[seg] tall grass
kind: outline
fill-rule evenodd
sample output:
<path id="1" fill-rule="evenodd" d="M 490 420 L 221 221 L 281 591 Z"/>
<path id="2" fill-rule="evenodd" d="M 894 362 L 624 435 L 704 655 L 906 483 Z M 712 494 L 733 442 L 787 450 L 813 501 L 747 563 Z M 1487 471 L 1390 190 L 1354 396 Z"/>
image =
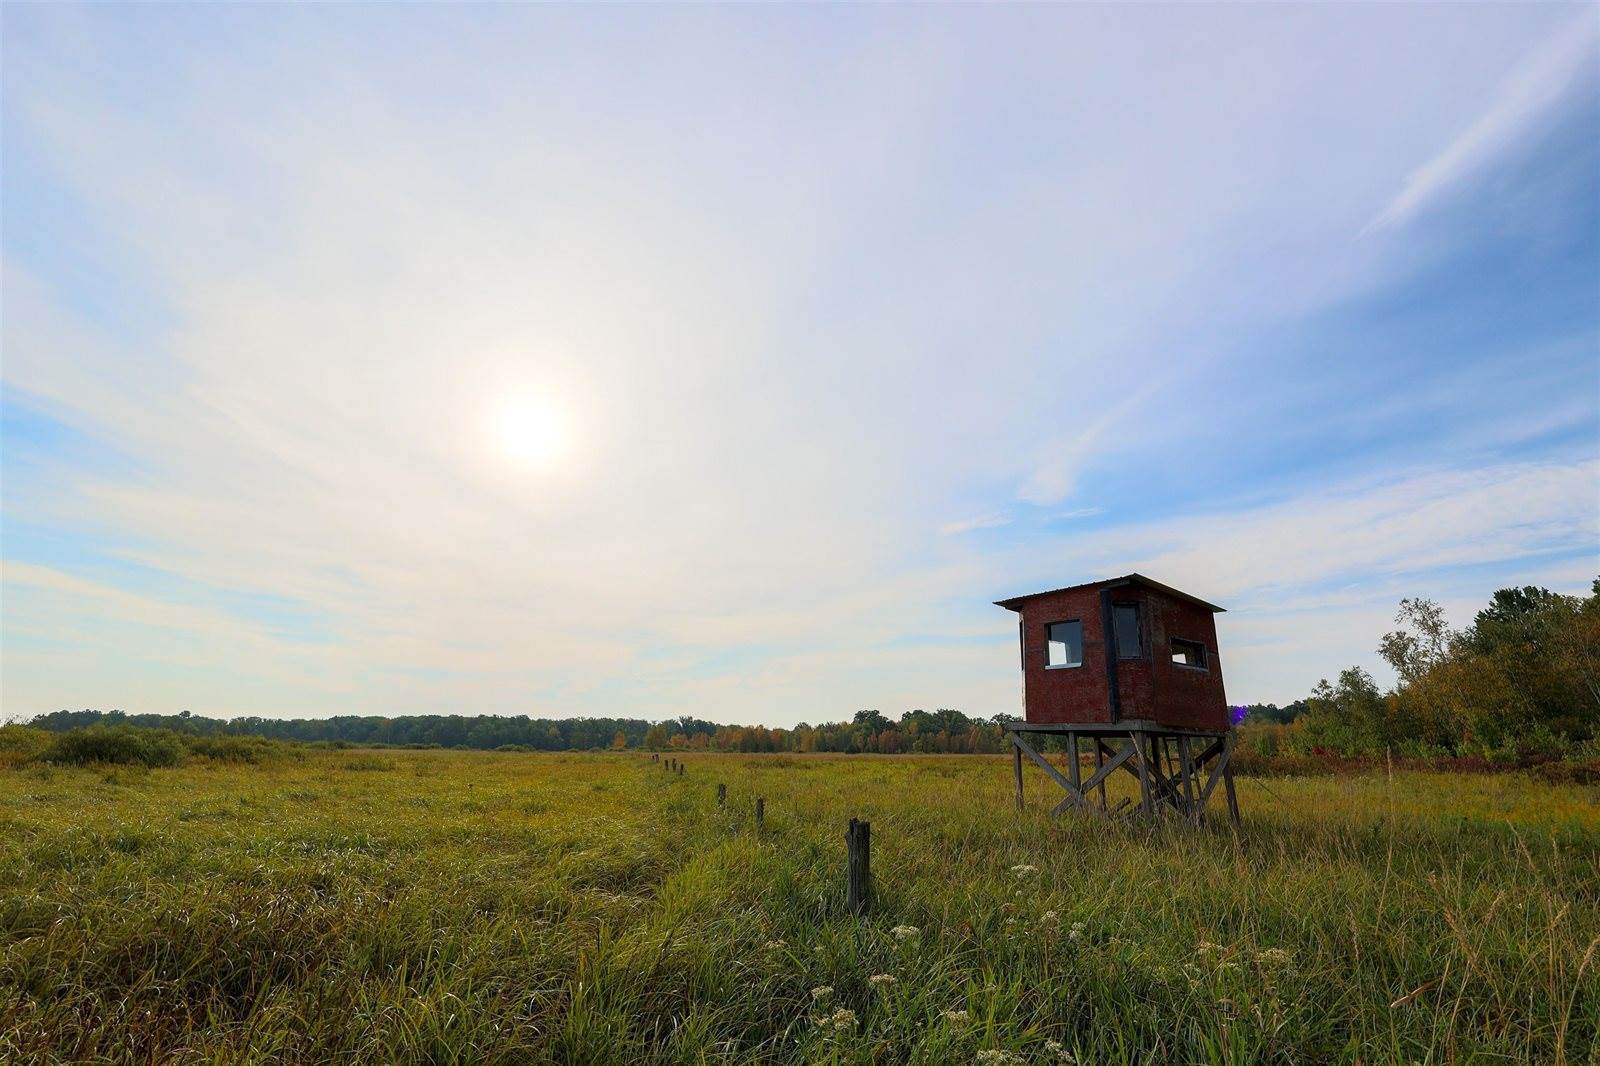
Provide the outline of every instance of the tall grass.
<path id="1" fill-rule="evenodd" d="M 255 764 L 206 762 L 121 776 L 88 769 L 0 769 L 0 1061 L 863 1062 L 1593 1062 L 1600 1025 L 1595 938 L 1600 937 L 1600 822 L 1594 789 L 1523 778 L 1416 774 L 1240 781 L 1243 830 L 1048 819 L 1037 779 L 1026 812 L 1011 808 L 1008 764 L 987 758 L 697 756 L 681 778 L 642 757 L 386 751 L 381 759 L 333 751 Z M 851 815 L 872 820 L 876 905 L 864 920 L 842 909 L 843 826 Z M 766 796 L 766 827 L 757 833 L 750 812 L 755 796 Z M 715 783 L 729 785 L 728 806 L 715 805 Z"/>

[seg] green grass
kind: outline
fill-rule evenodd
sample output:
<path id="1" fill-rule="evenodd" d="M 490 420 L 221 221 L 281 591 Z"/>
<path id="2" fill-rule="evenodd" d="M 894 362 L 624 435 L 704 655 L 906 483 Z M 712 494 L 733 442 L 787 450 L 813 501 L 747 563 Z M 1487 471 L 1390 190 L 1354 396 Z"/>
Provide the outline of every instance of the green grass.
<path id="1" fill-rule="evenodd" d="M 687 756 L 688 774 L 673 778 L 643 755 L 314 751 L 252 763 L 194 759 L 177 769 L 14 766 L 0 770 L 0 1061 L 223 1062 L 1054 1062 L 1421 1062 L 1595 1062 L 1600 1020 L 1600 821 L 1594 788 L 1545 784 L 1518 775 L 1241 779 L 1242 832 L 1045 817 L 1046 783 L 1030 770 L 1030 810 L 1011 807 L 1008 762 L 984 757 Z M 872 820 L 877 901 L 866 920 L 842 910 L 843 829 L 851 815 Z M 767 797 L 765 832 L 750 821 L 754 797 Z M 729 785 L 728 807 L 714 804 L 716 782 Z"/>

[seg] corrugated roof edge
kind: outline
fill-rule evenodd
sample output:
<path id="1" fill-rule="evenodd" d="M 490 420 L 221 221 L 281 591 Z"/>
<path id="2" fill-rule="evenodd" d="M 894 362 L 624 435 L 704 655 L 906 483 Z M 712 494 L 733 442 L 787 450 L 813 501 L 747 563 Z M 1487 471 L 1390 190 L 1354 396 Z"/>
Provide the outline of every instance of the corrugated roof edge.
<path id="1" fill-rule="evenodd" d="M 993 602 L 998 606 L 1015 611 L 1022 603 L 1043 596 L 1084 589 L 1108 587 L 1130 584 L 1139 584 L 1205 608 L 1216 613 L 1225 613 L 1226 609 L 1137 573 L 1027 594 Z"/>

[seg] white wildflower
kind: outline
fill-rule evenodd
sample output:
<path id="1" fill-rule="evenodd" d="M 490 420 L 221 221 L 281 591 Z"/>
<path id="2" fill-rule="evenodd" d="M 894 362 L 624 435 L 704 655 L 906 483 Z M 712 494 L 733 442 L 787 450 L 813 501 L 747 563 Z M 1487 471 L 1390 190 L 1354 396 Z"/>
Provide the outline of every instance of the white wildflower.
<path id="1" fill-rule="evenodd" d="M 811 990 L 811 995 L 814 1000 L 821 1000 L 831 995 L 834 990 L 831 986 L 819 986 Z"/>
<path id="2" fill-rule="evenodd" d="M 1046 1053 L 1059 1063 L 1073 1064 L 1077 1061 L 1075 1055 L 1066 1049 L 1064 1045 L 1054 1040 L 1047 1040 L 1044 1046 Z"/>
<path id="3" fill-rule="evenodd" d="M 1025 1062 L 1022 1056 L 1014 1052 L 1003 1050 L 979 1050 L 976 1056 L 976 1061 L 987 1066 L 1014 1066 Z"/>
<path id="4" fill-rule="evenodd" d="M 896 984 L 898 980 L 892 975 L 885 973 L 871 975 L 868 980 L 872 984 L 876 986 L 884 986 Z"/>
<path id="5" fill-rule="evenodd" d="M 906 925 L 897 925 L 891 929 L 891 933 L 897 940 L 904 941 L 917 937 L 920 931 L 917 927 Z"/>
<path id="6" fill-rule="evenodd" d="M 813 1023 L 818 1029 L 826 1031 L 832 1030 L 833 1034 L 854 1029 L 857 1023 L 857 1017 L 854 1011 L 847 1008 L 840 1008 L 829 1014 L 819 1015 L 812 1018 Z"/>
<path id="7" fill-rule="evenodd" d="M 768 950 L 775 951 L 787 949 L 787 943 L 782 939 L 774 939 L 766 942 L 765 947 Z"/>
<path id="8" fill-rule="evenodd" d="M 1037 873 L 1037 868 L 1029 864 L 1018 864 L 1011 867 L 1011 872 L 1018 877 L 1026 877 Z"/>
<path id="9" fill-rule="evenodd" d="M 968 1010 L 946 1010 L 941 1013 L 944 1020 L 952 1025 L 959 1026 L 967 1024 L 970 1018 Z"/>
<path id="10" fill-rule="evenodd" d="M 1291 958 L 1291 953 L 1287 950 L 1280 948 L 1270 948 L 1257 953 L 1256 957 L 1257 961 L 1262 963 L 1281 964 L 1285 963 Z"/>
<path id="11" fill-rule="evenodd" d="M 1069 940 L 1076 941 L 1082 938 L 1083 932 L 1082 928 L 1076 925 L 1069 930 L 1068 935 Z"/>
<path id="12" fill-rule="evenodd" d="M 1196 951 L 1201 954 L 1208 954 L 1220 950 L 1217 944 L 1206 941 L 1201 941 L 1197 946 Z"/>

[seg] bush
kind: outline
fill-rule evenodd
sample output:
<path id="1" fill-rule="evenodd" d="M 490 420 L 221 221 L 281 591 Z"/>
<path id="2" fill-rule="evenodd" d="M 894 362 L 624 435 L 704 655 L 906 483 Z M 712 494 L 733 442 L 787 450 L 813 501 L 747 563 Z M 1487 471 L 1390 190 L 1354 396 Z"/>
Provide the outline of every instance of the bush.
<path id="1" fill-rule="evenodd" d="M 21 725 L 0 725 L 0 768 L 19 767 L 35 760 L 49 749 L 54 735 L 46 731 Z"/>
<path id="2" fill-rule="evenodd" d="M 49 761 L 58 763 L 83 764 L 99 763 L 166 767 L 178 765 L 188 753 L 183 738 L 167 729 L 141 729 L 128 726 L 94 726 L 60 734 L 42 756 Z"/>
<path id="3" fill-rule="evenodd" d="M 351 757 L 344 762 L 344 769 L 352 771 L 389 771 L 395 768 L 394 761 L 387 759 L 369 755 Z"/>
<path id="4" fill-rule="evenodd" d="M 256 764 L 268 759 L 300 754 L 295 747 L 283 742 L 252 736 L 225 735 L 187 738 L 188 749 L 195 755 L 217 761 Z"/>

